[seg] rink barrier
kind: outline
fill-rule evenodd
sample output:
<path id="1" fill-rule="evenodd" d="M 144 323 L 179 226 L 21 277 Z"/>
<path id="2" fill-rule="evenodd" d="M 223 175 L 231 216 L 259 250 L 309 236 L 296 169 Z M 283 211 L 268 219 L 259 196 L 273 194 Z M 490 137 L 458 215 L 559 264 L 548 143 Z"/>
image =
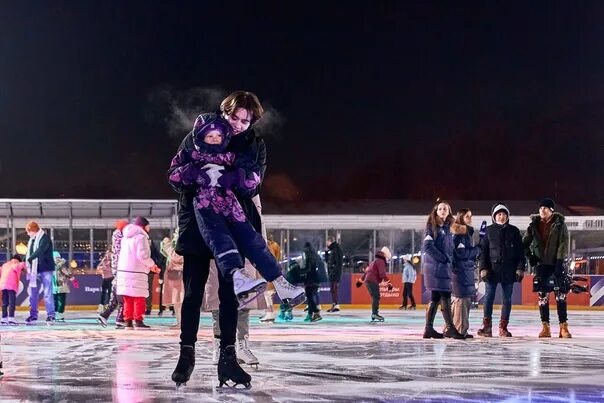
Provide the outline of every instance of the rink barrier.
<path id="1" fill-rule="evenodd" d="M 72 287 L 66 301 L 67 307 L 97 307 L 100 301 L 100 295 L 102 279 L 99 275 L 75 275 L 80 285 L 78 289 Z M 338 300 L 339 304 L 352 307 L 361 307 L 370 306 L 371 300 L 365 284 L 358 289 L 355 284 L 362 274 L 356 274 L 344 273 L 340 284 Z M 586 276 L 592 296 L 586 293 L 580 294 L 569 294 L 568 299 L 569 307 L 578 308 L 604 308 L 604 276 L 593 275 Z M 403 289 L 402 274 L 397 273 L 388 275 L 394 288 L 389 292 L 385 284 L 380 284 L 381 307 L 399 307 L 402 303 L 402 293 Z M 521 285 L 515 283 L 512 298 L 513 305 L 520 307 L 537 307 L 537 296 L 532 291 L 533 275 L 526 275 Z M 413 294 L 418 306 L 428 304 L 431 294 L 424 288 L 422 275 L 418 274 L 417 279 L 413 286 Z M 17 306 L 29 307 L 28 279 L 22 278 L 17 297 Z M 319 290 L 319 297 L 321 304 L 328 306 L 331 302 L 331 296 L 328 283 L 322 283 Z M 153 306 L 159 306 L 159 290 L 158 277 L 155 275 L 153 285 Z M 496 306 L 501 304 L 501 290 L 498 286 L 495 301 Z M 482 297 L 485 289 L 479 285 L 478 298 Z M 555 298 L 550 298 L 550 304 L 555 306 Z M 277 304 L 280 300 L 275 296 L 274 302 Z M 43 295 L 45 290 L 41 289 L 39 294 Z M 40 304 L 43 305 L 43 301 L 40 297 Z"/>

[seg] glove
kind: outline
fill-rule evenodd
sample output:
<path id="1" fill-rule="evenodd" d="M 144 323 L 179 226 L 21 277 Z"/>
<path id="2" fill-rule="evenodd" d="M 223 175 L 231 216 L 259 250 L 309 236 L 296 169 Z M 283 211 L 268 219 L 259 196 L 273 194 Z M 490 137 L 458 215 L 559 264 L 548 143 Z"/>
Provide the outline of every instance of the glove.
<path id="1" fill-rule="evenodd" d="M 388 283 L 387 287 L 388 291 L 392 291 L 393 289 L 393 285 L 390 283 Z"/>
<path id="2" fill-rule="evenodd" d="M 242 187 L 242 183 L 245 177 L 245 171 L 240 168 L 236 169 L 232 169 L 226 170 L 223 174 L 218 180 L 218 185 L 227 189 L 231 189 L 235 187 Z"/>
<path id="3" fill-rule="evenodd" d="M 557 259 L 555 265 L 554 273 L 557 277 L 561 277 L 564 273 L 564 269 L 565 269 L 563 260 L 559 259 Z"/>
<path id="4" fill-rule="evenodd" d="M 486 235 L 486 233 L 487 221 L 482 221 L 481 226 L 479 232 L 479 236 L 480 238 L 484 238 Z"/>
<path id="5" fill-rule="evenodd" d="M 481 269 L 480 272 L 480 277 L 482 281 L 486 281 L 486 280 L 488 277 L 488 270 L 485 269 Z"/>
<path id="6" fill-rule="evenodd" d="M 363 282 L 362 280 L 357 280 L 356 284 L 355 284 L 357 288 L 360 288 L 362 286 Z"/>
<path id="7" fill-rule="evenodd" d="M 72 284 L 74 288 L 79 289 L 79 283 L 76 278 L 73 278 L 72 280 Z"/>
<path id="8" fill-rule="evenodd" d="M 529 265 L 532 267 L 534 267 L 538 265 L 540 261 L 540 260 L 535 254 L 531 254 L 529 257 Z"/>
<path id="9" fill-rule="evenodd" d="M 220 186 L 218 181 L 223 175 L 224 166 L 222 166 L 215 164 L 207 164 L 202 167 L 200 171 L 197 179 L 197 183 L 200 184 L 213 187 Z"/>
<path id="10" fill-rule="evenodd" d="M 516 281 L 519 283 L 521 283 L 523 279 L 524 275 L 524 270 L 522 270 L 518 269 L 517 271 L 516 269 Z"/>

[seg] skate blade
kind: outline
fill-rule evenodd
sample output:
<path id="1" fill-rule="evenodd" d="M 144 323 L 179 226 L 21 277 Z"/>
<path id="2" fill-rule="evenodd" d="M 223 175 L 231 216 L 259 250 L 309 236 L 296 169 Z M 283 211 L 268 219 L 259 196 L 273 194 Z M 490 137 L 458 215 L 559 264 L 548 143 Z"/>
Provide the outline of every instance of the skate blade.
<path id="1" fill-rule="evenodd" d="M 181 390 L 185 388 L 187 384 L 187 382 L 179 383 L 181 382 L 176 382 L 175 385 L 176 392 L 177 391 Z"/>
<path id="2" fill-rule="evenodd" d="M 216 388 L 217 391 L 221 391 L 242 390 L 247 390 L 251 389 L 251 384 L 250 382 L 242 383 L 233 383 L 232 385 L 228 383 L 231 380 L 221 380 L 220 379 L 219 384 Z"/>
<path id="3" fill-rule="evenodd" d="M 238 309 L 240 310 L 249 304 L 262 295 L 263 295 L 264 289 L 266 288 L 266 284 L 265 283 L 263 289 L 255 294 L 250 298 L 249 299 L 249 295 L 247 295 L 239 300 L 239 305 Z M 248 297 L 247 299 L 245 298 Z"/>
<path id="4" fill-rule="evenodd" d="M 302 304 L 306 300 L 306 296 L 305 293 L 301 293 L 301 294 L 291 299 L 285 299 L 284 302 L 288 304 L 291 308 L 294 308 Z"/>

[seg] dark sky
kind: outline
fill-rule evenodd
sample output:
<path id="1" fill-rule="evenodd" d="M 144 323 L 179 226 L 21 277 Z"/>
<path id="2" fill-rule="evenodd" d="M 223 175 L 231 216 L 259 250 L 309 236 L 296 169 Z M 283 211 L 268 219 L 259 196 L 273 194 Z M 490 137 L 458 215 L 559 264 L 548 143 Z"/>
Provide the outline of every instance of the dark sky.
<path id="1" fill-rule="evenodd" d="M 604 205 L 604 2 L 509 2 L 443 3 L 372 0 L 364 2 L 318 1 L 177 2 L 31 1 L 4 2 L 0 11 L 0 197 L 47 197 L 162 198 L 174 196 L 165 181 L 165 169 L 196 112 L 214 110 L 222 96 L 239 89 L 254 91 L 269 110 L 264 129 L 269 155 L 269 165 L 263 195 L 300 201 L 378 198 L 429 199 L 439 196 L 454 199 L 536 199 L 548 194 L 565 204 L 584 203 Z"/>

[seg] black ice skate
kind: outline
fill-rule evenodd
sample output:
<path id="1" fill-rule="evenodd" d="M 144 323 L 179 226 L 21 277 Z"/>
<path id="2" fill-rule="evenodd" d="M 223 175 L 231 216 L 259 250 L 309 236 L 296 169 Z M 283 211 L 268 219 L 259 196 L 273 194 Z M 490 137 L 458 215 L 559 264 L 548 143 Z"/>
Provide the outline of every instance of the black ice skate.
<path id="1" fill-rule="evenodd" d="M 375 321 L 380 322 L 384 322 L 385 318 L 378 314 L 372 314 L 371 317 L 371 321 L 373 322 Z"/>
<path id="2" fill-rule="evenodd" d="M 231 388 L 237 388 L 238 385 L 242 385 L 246 389 L 251 389 L 251 376 L 241 368 L 237 361 L 235 346 L 230 345 L 220 351 L 220 355 L 218 365 L 218 375 L 219 385 L 217 389 L 221 388 L 225 385 Z M 228 384 L 229 381 L 234 382 L 233 386 Z"/>
<path id="3" fill-rule="evenodd" d="M 185 345 L 181 347 L 179 359 L 176 367 L 171 377 L 171 379 L 176 383 L 176 387 L 178 390 L 182 384 L 186 385 L 190 378 L 194 368 L 195 364 L 195 351 L 193 346 Z"/>

